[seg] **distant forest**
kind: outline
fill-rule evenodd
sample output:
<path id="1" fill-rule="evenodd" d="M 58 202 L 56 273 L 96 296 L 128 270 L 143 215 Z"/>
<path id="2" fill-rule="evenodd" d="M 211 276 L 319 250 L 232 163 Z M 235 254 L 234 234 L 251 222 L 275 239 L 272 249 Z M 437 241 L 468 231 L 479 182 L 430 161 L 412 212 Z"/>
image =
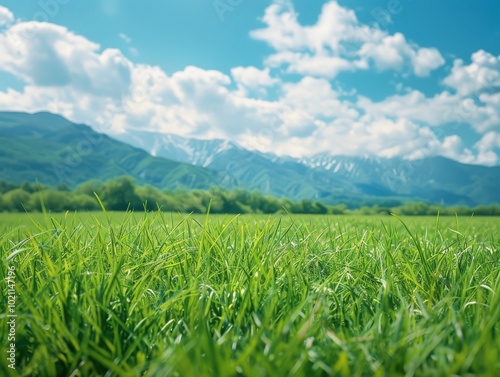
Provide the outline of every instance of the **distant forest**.
<path id="1" fill-rule="evenodd" d="M 299 214 L 358 214 L 362 215 L 391 214 L 419 216 L 431 215 L 500 216 L 500 205 L 480 206 L 473 208 L 463 206 L 453 207 L 417 202 L 402 203 L 391 199 L 386 203 L 361 203 L 356 207 L 351 204 L 326 205 L 320 202 L 306 199 L 296 202 L 287 199 L 264 195 L 256 191 L 235 190 L 231 191 L 219 188 L 213 188 L 207 191 L 197 190 L 186 191 L 178 190 L 174 191 L 160 190 L 151 186 L 137 186 L 130 177 L 122 177 L 105 182 L 91 181 L 82 184 L 71 190 L 63 184 L 53 188 L 31 183 L 15 184 L 0 180 L 0 212 L 29 212 L 42 211 L 59 212 L 79 210 L 90 211 L 101 211 L 99 199 L 107 211 L 123 211 L 127 210 L 142 211 L 155 211 L 159 209 L 166 212 L 197 213 L 205 213 L 210 209 L 210 213 L 219 214 L 225 213 L 232 214 L 245 213 L 260 214 L 288 213 Z"/>

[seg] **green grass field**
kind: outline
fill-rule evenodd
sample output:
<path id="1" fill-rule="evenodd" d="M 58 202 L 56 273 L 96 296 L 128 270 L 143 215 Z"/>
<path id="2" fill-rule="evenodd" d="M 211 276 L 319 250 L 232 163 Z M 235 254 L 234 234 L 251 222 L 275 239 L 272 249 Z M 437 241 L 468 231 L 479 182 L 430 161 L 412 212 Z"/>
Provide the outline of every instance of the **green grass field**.
<path id="1" fill-rule="evenodd" d="M 186 216 L 165 214 L 81 213 L 48 215 L 0 214 L 0 240 L 2 292 L 0 331 L 1 347 L 0 376 L 346 376 L 500 376 L 500 218 L 403 218 L 404 224 L 394 217 L 253 216 Z M 15 341 L 9 341 L 9 312 L 15 315 Z M 9 368 L 9 347 L 14 343 L 16 372 Z M 15 281 L 15 303 L 9 299 L 7 282 Z"/>

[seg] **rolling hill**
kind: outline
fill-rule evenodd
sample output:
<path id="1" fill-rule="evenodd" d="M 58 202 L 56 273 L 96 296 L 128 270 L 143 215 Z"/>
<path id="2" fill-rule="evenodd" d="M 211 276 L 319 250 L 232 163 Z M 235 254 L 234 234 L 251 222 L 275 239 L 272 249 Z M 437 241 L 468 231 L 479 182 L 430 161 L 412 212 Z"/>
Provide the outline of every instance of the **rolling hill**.
<path id="1" fill-rule="evenodd" d="M 153 156 L 142 150 L 112 139 L 106 135 L 97 133 L 87 126 L 72 123 L 57 115 L 47 113 L 25 114 L 27 113 L 0 112 L 0 178 L 14 183 L 37 182 L 52 186 L 63 183 L 71 187 L 92 179 L 106 180 L 119 176 L 130 175 L 138 184 L 149 184 L 157 187 L 173 189 L 182 187 L 204 189 L 219 185 L 220 177 L 216 171 L 208 169 Z M 232 186 L 235 182 L 226 182 L 226 186 Z"/>

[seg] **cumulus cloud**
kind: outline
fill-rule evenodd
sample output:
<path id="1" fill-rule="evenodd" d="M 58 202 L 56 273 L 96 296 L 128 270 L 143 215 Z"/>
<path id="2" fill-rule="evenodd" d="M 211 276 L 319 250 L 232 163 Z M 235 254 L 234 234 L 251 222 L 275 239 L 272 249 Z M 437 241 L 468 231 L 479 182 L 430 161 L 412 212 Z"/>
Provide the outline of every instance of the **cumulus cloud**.
<path id="1" fill-rule="evenodd" d="M 265 60 L 264 67 L 235 67 L 228 73 L 190 66 L 169 75 L 161 67 L 134 63 L 116 49 L 104 49 L 98 44 L 61 26 L 49 23 L 27 22 L 13 23 L 13 15 L 0 31 L 0 69 L 13 75 L 26 83 L 22 89 L 7 88 L 0 92 L 0 108 L 7 110 L 36 111 L 49 111 L 60 114 L 74 121 L 86 123 L 111 134 L 137 130 L 176 134 L 191 137 L 232 139 L 249 148 L 279 154 L 301 156 L 324 152 L 340 155 L 370 155 L 382 157 L 400 156 L 411 159 L 437 155 L 443 155 L 463 162 L 493 164 L 498 162 L 497 154 L 500 142 L 500 92 L 479 90 L 479 76 L 496 85 L 499 59 L 483 51 L 474 54 L 469 65 L 461 61 L 456 61 L 448 77 L 442 80 L 447 89 L 430 97 L 417 90 L 375 101 L 352 92 L 348 93 L 330 80 L 341 72 L 374 69 L 412 72 L 417 76 L 425 76 L 443 64 L 442 55 L 435 49 L 418 47 L 399 33 L 391 35 L 377 28 L 361 24 L 352 10 L 342 7 L 335 0 L 326 3 L 317 22 L 311 26 L 302 26 L 290 1 L 280 0 L 268 7 L 263 20 L 267 27 L 252 32 L 252 37 L 266 42 L 276 50 Z M 470 124 L 481 137 L 474 146 L 466 145 L 459 135 L 458 124 Z M 291 80 L 273 68 L 284 68 L 288 72 L 301 75 Z M 439 131 L 447 126 L 447 133 Z"/>
<path id="2" fill-rule="evenodd" d="M 466 148 L 461 138 L 457 135 L 451 135 L 444 138 L 442 142 L 438 144 L 439 151 L 439 155 L 459 161 L 463 163 L 480 163 L 484 162 L 481 157 L 475 156 L 471 149 Z"/>
<path id="3" fill-rule="evenodd" d="M 444 65 L 445 61 L 441 54 L 437 49 L 433 48 L 420 48 L 410 54 L 410 57 L 412 61 L 415 74 L 418 76 L 423 77 L 427 76 L 433 71 Z"/>
<path id="4" fill-rule="evenodd" d="M 442 66 L 445 62 L 439 51 L 434 48 L 421 48 L 415 44 L 408 42 L 401 33 L 391 35 L 381 29 L 361 23 L 353 11 L 341 6 L 334 0 L 326 3 L 316 23 L 310 27 L 299 24 L 297 13 L 290 0 L 277 0 L 268 7 L 262 21 L 267 27 L 250 32 L 251 37 L 265 42 L 277 51 L 266 60 L 266 65 L 271 67 L 286 66 L 288 72 L 333 78 L 343 71 L 367 70 L 372 63 L 378 70 L 401 70 L 407 67 L 417 76 L 427 76 L 434 70 Z"/>
<path id="5" fill-rule="evenodd" d="M 456 90 L 459 95 L 464 96 L 474 95 L 478 96 L 482 93 L 496 91 L 500 91 L 500 56 L 497 57 L 483 50 L 479 50 L 471 56 L 471 64 L 467 65 L 460 59 L 455 59 L 451 74 L 442 82 L 446 85 Z"/>
<path id="6" fill-rule="evenodd" d="M 309 77 L 305 77 L 296 83 L 288 83 L 283 86 L 283 94 L 281 101 L 284 105 L 291 109 L 300 109 L 317 118 L 323 119 L 332 118 L 339 118 L 356 119 L 359 115 L 357 110 L 353 105 L 346 101 L 341 100 L 338 92 L 332 88 L 330 82 L 325 79 Z"/>
<path id="7" fill-rule="evenodd" d="M 328 122 L 318 122 L 313 132 L 306 135 L 300 135 L 284 138 L 276 137 L 273 144 L 274 151 L 279 154 L 287 154 L 297 157 L 311 154 L 311 150 L 315 153 L 321 153 L 325 152 L 335 155 L 364 156 L 370 155 L 388 158 L 398 156 L 403 156 L 407 158 L 415 158 L 429 155 L 429 147 L 436 142 L 436 138 L 430 130 L 403 119 L 395 120 L 383 118 L 373 118 L 369 116 L 363 116 L 355 120 L 344 118 L 333 119 Z M 415 156 L 418 152 L 421 156 Z"/>
<path id="8" fill-rule="evenodd" d="M 375 102 L 365 97 L 359 97 L 357 105 L 367 113 L 392 118 L 402 118 L 436 127 L 450 125 L 455 128 L 468 124 L 480 134 L 493 130 L 500 130 L 500 58 L 480 50 L 472 55 L 470 64 L 465 66 L 463 60 L 456 60 L 450 73 L 442 82 L 449 88 L 430 97 L 417 90 L 411 90 L 405 94 L 390 96 L 379 102 Z"/>
<path id="9" fill-rule="evenodd" d="M 438 94 L 433 97 L 427 97 L 421 92 L 416 90 L 412 90 L 402 95 L 396 95 L 388 97 L 381 101 L 375 102 L 368 98 L 361 96 L 358 101 L 358 106 L 367 113 L 377 116 L 409 119 L 415 122 L 419 122 L 434 126 L 438 126 L 455 121 L 453 117 L 448 117 L 449 112 L 457 105 L 457 101 L 456 97 L 449 93 L 445 92 Z"/>
<path id="10" fill-rule="evenodd" d="M 389 35 L 377 41 L 364 43 L 359 52 L 361 56 L 372 60 L 379 70 L 400 70 L 409 64 L 416 76 L 427 76 L 434 70 L 443 65 L 446 62 L 437 49 L 433 48 L 419 48 L 408 43 L 403 34 L 399 33 L 393 35 Z"/>
<path id="11" fill-rule="evenodd" d="M 489 132 L 482 137 L 475 145 L 474 147 L 479 151 L 477 159 L 477 163 L 487 165 L 495 165 L 499 163 L 498 152 L 500 148 L 500 132 Z"/>
<path id="12" fill-rule="evenodd" d="M 2 27 L 11 24 L 14 20 L 14 16 L 12 12 L 7 8 L 3 6 L 0 5 L 0 27 Z"/>
<path id="13" fill-rule="evenodd" d="M 69 31 L 64 27 L 49 23 L 29 22 L 22 22 L 14 25 L 0 35 L 0 63 L 1 69 L 12 74 L 31 85 L 46 87 L 56 86 L 61 87 L 68 86 L 97 95 L 110 96 L 118 96 L 127 91 L 129 85 L 132 65 L 118 49 L 106 49 L 101 52 L 99 45 Z M 36 30 L 29 39 L 25 37 L 27 33 L 31 33 Z"/>
<path id="14" fill-rule="evenodd" d="M 262 69 L 252 66 L 247 67 L 236 67 L 231 69 L 231 74 L 238 87 L 242 92 L 243 95 L 247 95 L 249 91 L 256 91 L 260 94 L 264 95 L 267 93 L 266 89 L 280 83 L 279 79 L 271 77 L 269 68 Z"/>
<path id="15" fill-rule="evenodd" d="M 90 94 L 81 92 L 68 87 L 63 88 L 59 87 L 38 87 L 29 85 L 24 87 L 22 91 L 17 91 L 13 89 L 9 89 L 4 92 L 0 92 L 0 109 L 8 111 L 23 111 L 28 112 L 47 111 L 59 114 L 73 121 L 88 124 L 98 129 L 103 132 L 113 132 L 113 117 L 122 110 L 119 102 L 112 98 L 100 97 Z"/>

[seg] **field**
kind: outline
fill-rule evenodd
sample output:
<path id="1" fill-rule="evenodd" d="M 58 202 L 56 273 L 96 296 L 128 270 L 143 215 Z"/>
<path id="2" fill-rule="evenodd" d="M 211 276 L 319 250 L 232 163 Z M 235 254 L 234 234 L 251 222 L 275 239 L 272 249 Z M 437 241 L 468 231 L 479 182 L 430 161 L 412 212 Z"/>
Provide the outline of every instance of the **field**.
<path id="1" fill-rule="evenodd" d="M 500 220 L 496 218 L 427 218 L 300 216 L 185 216 L 160 213 L 83 213 L 46 215 L 0 214 L 0 246 L 2 287 L 0 332 L 1 346 L 0 375 L 47 376 L 467 376 L 500 376 Z M 16 350 L 14 360 L 9 360 L 11 342 Z M 8 290 L 8 283 L 15 291 L 15 299 Z M 8 325 L 14 317 L 15 327 Z M 14 363 L 17 372 L 8 367 Z"/>

